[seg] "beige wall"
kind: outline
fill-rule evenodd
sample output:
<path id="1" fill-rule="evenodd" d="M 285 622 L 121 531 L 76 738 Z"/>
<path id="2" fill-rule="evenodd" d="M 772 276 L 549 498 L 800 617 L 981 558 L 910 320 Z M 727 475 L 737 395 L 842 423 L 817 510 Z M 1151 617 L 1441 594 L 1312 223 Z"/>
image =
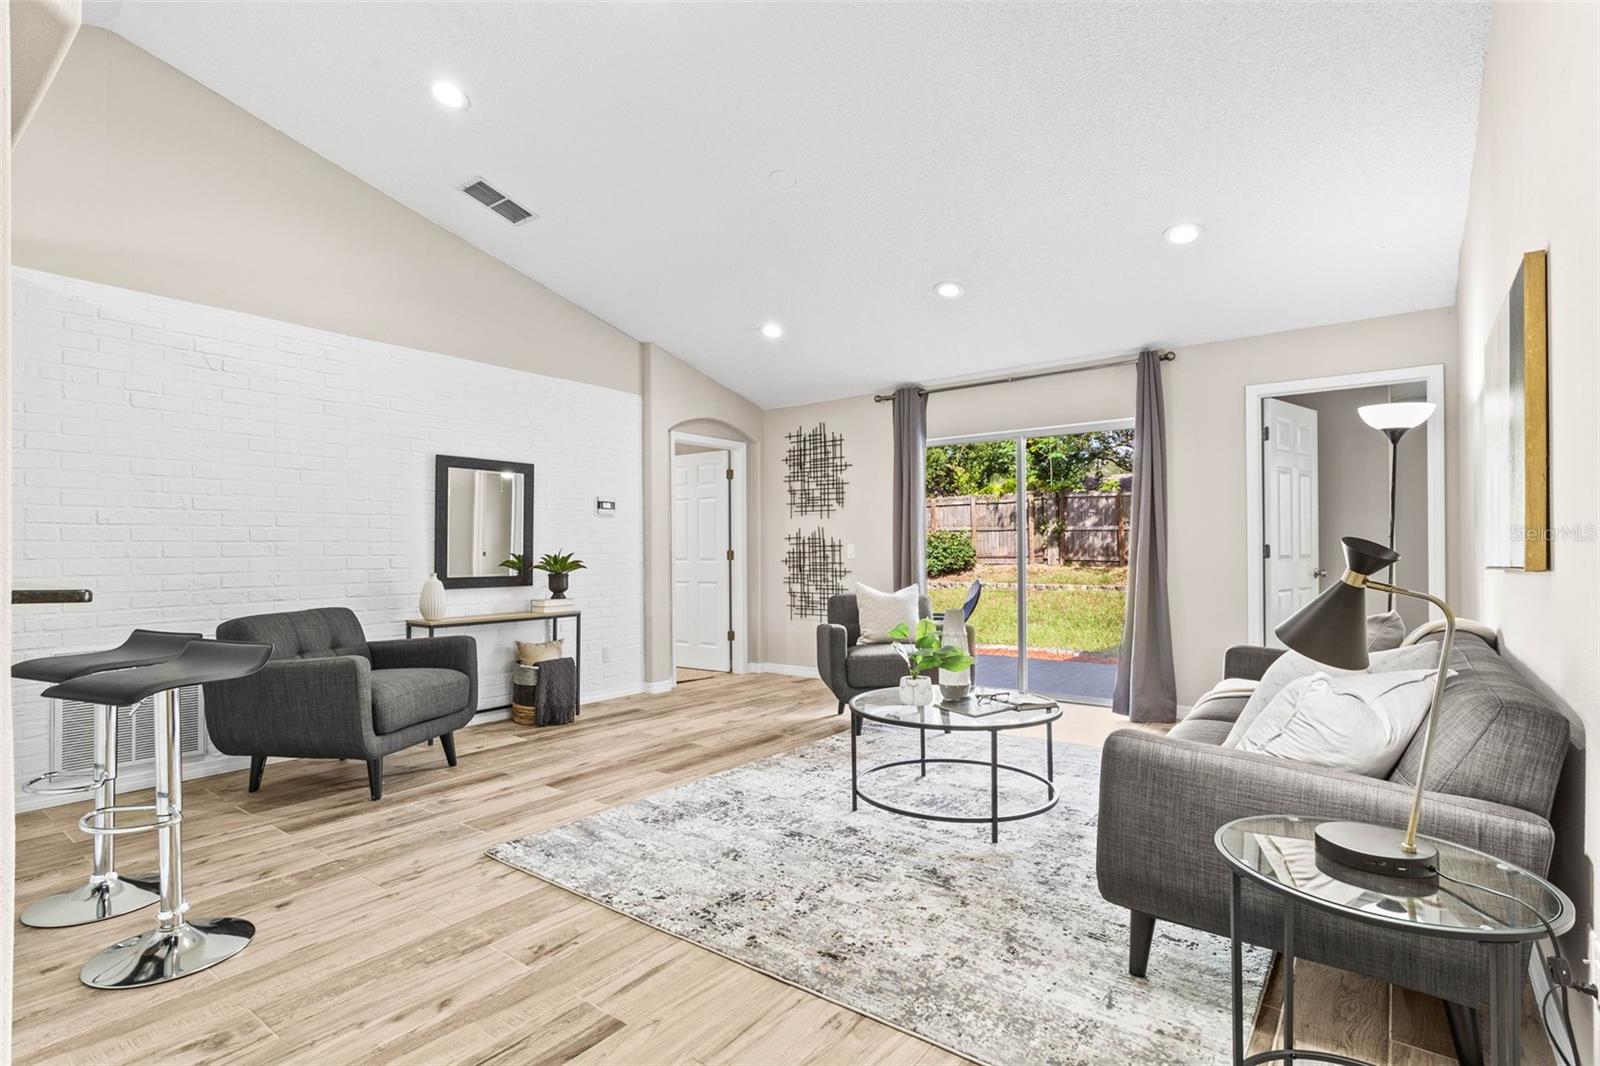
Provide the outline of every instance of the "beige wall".
<path id="1" fill-rule="evenodd" d="M 1600 197 L 1597 139 L 1600 117 L 1595 57 L 1600 34 L 1600 8 L 1590 4 L 1496 3 L 1492 18 L 1458 287 L 1460 382 L 1466 404 L 1457 474 L 1465 518 L 1452 552 L 1459 562 L 1461 611 L 1499 627 L 1503 652 L 1518 661 L 1592 732 L 1600 711 L 1600 471 L 1600 334 L 1597 201 Z M 1475 467 L 1486 454 L 1475 411 L 1482 390 L 1484 342 L 1524 251 L 1548 249 L 1550 521 L 1556 534 L 1548 573 L 1485 570 L 1479 561 Z M 1581 920 L 1569 943 L 1572 957 L 1591 955 L 1593 865 L 1600 850 L 1600 800 L 1583 782 L 1596 761 L 1588 751 L 1574 765 L 1557 800 L 1556 880 L 1577 898 Z M 1590 1062 L 1598 1058 L 1592 1000 L 1574 997 L 1582 1054 Z"/>
<path id="2" fill-rule="evenodd" d="M 745 564 L 748 611 L 746 650 L 749 663 L 762 662 L 761 630 L 763 586 L 760 580 L 763 418 L 761 408 L 702 374 L 657 345 L 647 343 L 640 346 L 643 386 L 643 464 L 645 515 L 645 684 L 660 683 L 672 678 L 671 551 L 671 431 L 676 430 L 747 442 L 747 548 Z"/>
<path id="3" fill-rule="evenodd" d="M 765 420 L 766 455 L 763 471 L 766 486 L 763 499 L 762 582 L 766 591 L 763 630 L 767 663 L 814 668 L 816 618 L 790 618 L 784 580 L 784 537 L 797 531 L 809 533 L 819 528 L 855 550 L 855 558 L 846 560 L 848 591 L 858 581 L 886 591 L 892 587 L 890 504 L 892 485 L 892 446 L 890 404 L 874 404 L 870 396 L 766 411 Z M 844 506 L 831 516 L 790 515 L 784 476 L 785 434 L 814 427 L 821 420 L 831 432 L 842 433 L 847 470 Z"/>
<path id="4" fill-rule="evenodd" d="M 1387 540 L 1389 443 L 1385 435 L 1364 424 L 1356 410 L 1363 405 L 1390 402 L 1392 390 L 1386 386 L 1280 397 L 1288 402 L 1317 411 L 1318 421 L 1319 550 L 1321 567 L 1329 573 L 1321 587 L 1338 578 L 1343 562 L 1340 540 L 1345 535 L 1361 536 L 1381 543 Z M 1402 439 L 1398 454 L 1396 545 L 1403 561 L 1395 567 L 1394 582 L 1416 589 L 1427 589 L 1428 561 L 1427 492 L 1427 436 L 1421 427 Z M 1398 597 L 1394 603 L 1409 628 L 1427 622 L 1429 608 L 1420 600 Z M 1382 593 L 1368 592 L 1369 609 L 1375 613 L 1386 609 L 1386 598 Z"/>
<path id="5" fill-rule="evenodd" d="M 1225 649 L 1247 638 L 1244 417 L 1245 385 L 1428 364 L 1446 364 L 1446 398 L 1454 387 L 1455 317 L 1447 308 L 1180 349 L 1177 360 L 1163 365 L 1168 444 L 1170 590 L 1179 701 L 1186 705 L 1218 679 Z M 782 592 L 782 535 L 819 524 L 858 549 L 851 580 L 887 583 L 889 572 L 888 504 L 892 448 L 889 408 L 867 397 L 768 412 L 765 585 L 771 590 L 766 620 L 769 662 L 814 664 L 814 620 L 789 620 Z M 942 394 L 929 398 L 929 437 L 1051 427 L 1127 418 L 1133 415 L 1133 369 L 1121 366 L 1026 382 Z M 832 520 L 789 519 L 782 491 L 781 433 L 820 420 L 845 432 L 850 483 L 846 508 Z M 1454 437 L 1452 402 L 1446 401 L 1447 444 Z M 1381 464 L 1372 473 L 1381 480 L 1385 467 Z"/>
<path id="6" fill-rule="evenodd" d="M 640 391 L 638 345 L 629 337 L 401 205 L 121 38 L 87 27 L 78 37 L 15 155 L 15 258 L 19 265 L 342 333 L 635 392 Z"/>

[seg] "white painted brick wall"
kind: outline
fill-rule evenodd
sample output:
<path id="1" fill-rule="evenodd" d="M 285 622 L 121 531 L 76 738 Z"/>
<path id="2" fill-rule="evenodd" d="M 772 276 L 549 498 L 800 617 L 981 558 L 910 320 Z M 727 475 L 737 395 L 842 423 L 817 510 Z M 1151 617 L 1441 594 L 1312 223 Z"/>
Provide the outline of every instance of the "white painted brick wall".
<path id="1" fill-rule="evenodd" d="M 432 565 L 434 457 L 442 453 L 535 463 L 534 551 L 575 550 L 591 568 L 574 576 L 571 595 L 583 609 L 585 698 L 639 691 L 642 679 L 641 405 L 637 395 L 379 343 L 29 270 L 13 274 L 14 579 L 17 587 L 90 587 L 96 596 L 91 605 L 31 607 L 15 610 L 15 659 L 116 645 L 134 626 L 213 632 L 219 621 L 246 614 L 327 605 L 349 605 L 373 639 L 401 637 Z M 512 640 L 541 639 L 542 625 L 531 623 L 467 630 L 479 641 L 480 706 L 508 703 Z M 48 708 L 36 683 L 15 683 L 17 776 L 23 781 L 49 768 Z M 520 609 L 532 589 L 449 590 L 450 614 Z M 619 501 L 614 518 L 594 515 L 596 495 Z"/>

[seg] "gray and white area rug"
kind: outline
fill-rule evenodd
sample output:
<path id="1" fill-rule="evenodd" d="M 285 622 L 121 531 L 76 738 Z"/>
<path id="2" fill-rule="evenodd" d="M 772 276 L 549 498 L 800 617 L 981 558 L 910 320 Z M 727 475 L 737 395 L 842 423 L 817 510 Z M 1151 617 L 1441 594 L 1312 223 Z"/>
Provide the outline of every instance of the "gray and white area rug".
<path id="1" fill-rule="evenodd" d="M 1094 883 L 1099 750 L 1075 745 L 1054 745 L 1060 804 L 1044 816 L 1002 824 L 999 844 L 989 843 L 989 827 L 909 819 L 868 806 L 849 810 L 849 736 L 839 735 L 494 848 L 490 856 L 591 900 L 979 1062 L 1164 1064 L 1225 1062 L 1231 1049 L 1227 940 L 1160 922 L 1146 981 L 1127 975 L 1127 913 L 1103 901 Z M 988 768 L 933 764 L 921 780 L 915 766 L 866 775 L 862 790 L 898 806 L 951 813 L 986 814 L 989 794 Z M 917 755 L 912 731 L 869 727 L 860 742 L 862 766 Z M 988 737 L 929 734 L 929 754 L 988 759 Z M 1001 810 L 1023 810 L 1041 801 L 1042 785 L 1002 772 Z M 1044 741 L 1001 737 L 1001 760 L 1043 770 Z M 1246 958 L 1247 1004 L 1253 1004 L 1270 955 L 1253 949 Z"/>

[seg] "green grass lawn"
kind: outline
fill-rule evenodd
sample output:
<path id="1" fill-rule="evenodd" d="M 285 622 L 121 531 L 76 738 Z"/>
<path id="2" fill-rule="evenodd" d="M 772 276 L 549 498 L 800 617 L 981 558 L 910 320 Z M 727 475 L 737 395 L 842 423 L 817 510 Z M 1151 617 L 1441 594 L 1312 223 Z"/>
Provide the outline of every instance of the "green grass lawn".
<path id="1" fill-rule="evenodd" d="M 1031 589 L 1027 592 L 1029 640 L 1031 650 L 1103 651 L 1120 647 L 1124 617 L 1125 593 L 1120 589 Z M 986 589 L 972 620 L 980 644 L 1016 645 L 1017 639 L 1017 613 L 1014 589 Z M 929 589 L 934 610 L 959 609 L 966 595 L 964 587 Z M 1030 567 L 1030 583 L 1039 580 L 1036 567 Z M 1106 584 L 1110 582 L 1083 581 L 1079 584 Z"/>

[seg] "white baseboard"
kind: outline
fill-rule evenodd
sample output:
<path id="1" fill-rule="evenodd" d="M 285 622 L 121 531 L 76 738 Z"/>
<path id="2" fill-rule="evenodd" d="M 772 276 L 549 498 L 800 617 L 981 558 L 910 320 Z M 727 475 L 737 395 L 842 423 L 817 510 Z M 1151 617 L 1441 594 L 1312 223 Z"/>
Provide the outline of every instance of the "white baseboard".
<path id="1" fill-rule="evenodd" d="M 246 756 L 232 756 L 213 754 L 203 758 L 185 761 L 183 765 L 183 777 L 185 781 L 248 769 L 250 759 Z M 82 805 L 87 809 L 90 804 L 87 796 L 47 796 L 24 793 L 19 790 L 15 799 L 15 808 L 18 813 L 65 805 Z M 154 786 L 154 763 L 146 764 L 118 771 L 117 780 L 119 792 L 132 792 Z"/>
<path id="2" fill-rule="evenodd" d="M 184 761 L 183 777 L 187 781 L 248 769 L 250 759 L 246 756 L 229 756 L 216 753 L 203 758 Z M 86 796 L 46 796 L 23 793 L 19 787 L 15 799 L 15 809 L 18 813 L 71 804 L 88 804 Z M 154 766 L 148 763 L 120 771 L 118 777 L 119 790 L 131 792 L 154 786 Z M 585 704 L 637 695 L 652 690 L 648 685 L 634 684 L 584 695 Z M 510 719 L 509 708 L 477 712 L 468 724 L 467 728 Z"/>
<path id="3" fill-rule="evenodd" d="M 749 669 L 751 673 L 766 673 L 809 678 L 818 678 L 816 666 L 775 663 L 749 663 Z"/>
<path id="4" fill-rule="evenodd" d="M 642 685 L 641 690 L 644 694 L 662 694 L 672 690 L 676 685 L 675 679 L 668 678 L 655 681 L 647 681 Z"/>

